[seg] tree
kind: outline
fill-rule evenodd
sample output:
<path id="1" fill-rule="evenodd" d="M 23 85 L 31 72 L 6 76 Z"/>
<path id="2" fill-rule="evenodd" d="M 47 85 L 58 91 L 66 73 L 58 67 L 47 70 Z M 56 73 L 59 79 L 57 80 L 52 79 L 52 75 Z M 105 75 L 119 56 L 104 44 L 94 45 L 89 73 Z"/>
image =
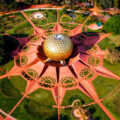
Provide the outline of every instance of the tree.
<path id="1" fill-rule="evenodd" d="M 116 15 L 114 16 L 113 16 L 104 24 L 103 29 L 107 32 L 112 32 L 116 34 L 120 34 L 120 16 Z"/>
<path id="2" fill-rule="evenodd" d="M 113 64 L 117 64 L 120 60 L 120 51 L 118 51 L 118 50 L 114 48 L 115 49 L 106 49 L 106 53 L 105 58 L 109 63 Z"/>
<path id="3" fill-rule="evenodd" d="M 115 0 L 113 1 L 114 3 L 114 7 L 118 8 L 119 6 L 119 0 Z"/>
<path id="4" fill-rule="evenodd" d="M 64 13 L 62 14 L 67 14 L 67 7 L 64 7 L 62 11 Z"/>
<path id="5" fill-rule="evenodd" d="M 33 0 L 25 0 L 25 2 L 24 0 L 25 4 L 30 5 L 33 3 Z"/>
<path id="6" fill-rule="evenodd" d="M 4 54 L 5 55 L 3 47 L 4 43 L 3 39 L 2 41 L 2 36 L 0 36 L 0 64 L 2 62 L 3 58 Z"/>
<path id="7" fill-rule="evenodd" d="M 112 8 L 114 4 L 113 3 L 114 0 L 94 0 L 96 1 L 96 5 L 101 8 L 104 9 L 108 8 Z"/>

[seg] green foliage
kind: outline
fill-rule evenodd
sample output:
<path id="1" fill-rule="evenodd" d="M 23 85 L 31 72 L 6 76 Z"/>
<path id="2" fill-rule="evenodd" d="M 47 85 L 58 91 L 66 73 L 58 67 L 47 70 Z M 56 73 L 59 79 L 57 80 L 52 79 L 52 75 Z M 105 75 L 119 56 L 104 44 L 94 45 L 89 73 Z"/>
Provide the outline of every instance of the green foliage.
<path id="1" fill-rule="evenodd" d="M 0 64 L 3 59 L 3 57 L 5 53 L 3 48 L 4 42 L 3 38 L 4 37 L 0 36 Z"/>
<path id="2" fill-rule="evenodd" d="M 80 100 L 83 105 L 85 103 L 86 104 L 90 102 L 92 102 L 92 101 L 89 97 L 84 94 L 79 90 L 77 89 L 73 89 L 75 90 L 67 91 L 66 93 L 63 100 L 62 105 L 67 106 L 67 105 L 71 105 L 74 101 L 75 100 Z"/>
<path id="3" fill-rule="evenodd" d="M 12 97 L 20 97 L 21 96 L 19 90 L 13 86 L 8 78 L 4 78 L 2 81 L 1 85 L 1 89 L 3 93 L 7 96 Z"/>
<path id="4" fill-rule="evenodd" d="M 119 51 L 116 49 L 107 49 L 106 51 L 105 60 L 112 64 L 117 64 L 120 60 L 120 51 Z"/>
<path id="5" fill-rule="evenodd" d="M 103 66 L 104 64 L 104 68 L 105 67 L 112 72 L 117 75 L 120 76 L 120 62 L 116 64 L 112 64 L 107 61 L 104 59 Z"/>
<path id="6" fill-rule="evenodd" d="M 101 21 L 96 17 L 98 16 L 94 16 L 94 15 L 90 17 L 85 24 L 88 25 L 95 23 L 97 23 Z"/>
<path id="7" fill-rule="evenodd" d="M 89 15 L 85 15 L 82 13 L 73 13 L 76 15 L 76 19 L 75 17 L 73 21 L 75 22 L 73 23 L 77 23 L 82 24 L 88 16 Z"/>
<path id="8" fill-rule="evenodd" d="M 0 64 L 3 59 L 3 56 L 0 56 Z"/>
<path id="9" fill-rule="evenodd" d="M 104 39 L 98 43 L 98 44 L 100 48 L 100 49 L 104 50 L 108 48 L 115 48 L 117 46 L 108 38 L 106 38 Z"/>
<path id="10" fill-rule="evenodd" d="M 119 47 L 120 45 L 120 35 L 115 35 L 113 34 L 109 36 L 109 37 L 116 46 Z"/>
<path id="11" fill-rule="evenodd" d="M 117 80 L 110 78 L 99 76 L 96 78 L 94 78 L 96 79 L 92 82 L 100 99 L 105 97 L 112 91 L 116 88 L 116 85 L 117 87 L 120 82 Z"/>
<path id="12" fill-rule="evenodd" d="M 73 1 L 75 0 L 24 0 L 24 2 L 22 3 L 16 2 L 16 0 L 3 0 L 1 1 L 0 2 L 0 11 L 5 12 L 14 10 L 19 9 L 25 6 L 25 5 L 27 6 L 39 4 L 54 4 L 59 6 L 60 5 L 66 5 L 73 9 L 78 9 L 75 5 L 77 4 Z M 120 7 L 120 5 L 119 0 L 91 0 L 91 4 L 92 3 L 96 5 L 101 8 L 105 9 L 106 8 L 116 7 Z M 88 2 L 88 0 L 77 0 L 81 3 Z M 89 6 L 86 6 L 87 9 Z"/>
<path id="13" fill-rule="evenodd" d="M 71 20 L 72 19 L 68 16 L 64 16 L 64 18 L 63 16 L 61 21 L 64 22 L 70 22 Z"/>
<path id="14" fill-rule="evenodd" d="M 114 16 L 112 16 L 104 25 L 104 30 L 108 32 L 112 32 L 116 34 L 120 34 L 120 16 L 116 15 Z"/>
<path id="15" fill-rule="evenodd" d="M 33 32 L 32 26 L 31 26 L 29 22 L 25 22 L 21 24 L 20 23 L 17 27 L 16 25 L 15 27 L 8 31 L 8 33 L 13 35 L 17 37 L 26 37 L 32 34 Z"/>
<path id="16" fill-rule="evenodd" d="M 4 35 L 0 37 L 0 41 L 4 43 L 0 46 L 4 49 L 5 53 L 8 53 L 14 50 L 18 47 L 19 43 L 18 41 L 17 41 L 13 38 L 9 36 L 5 35 Z M 8 45 L 10 46 L 12 47 L 8 47 Z"/>
<path id="17" fill-rule="evenodd" d="M 76 119 L 72 114 L 73 109 L 71 108 L 67 108 L 65 109 L 61 109 L 60 111 L 61 115 L 60 119 L 61 117 L 61 120 L 76 120 Z"/>
<path id="18" fill-rule="evenodd" d="M 119 0 L 115 0 L 113 1 L 114 7 L 118 8 L 119 7 L 119 3 L 120 1 Z"/>
<path id="19" fill-rule="evenodd" d="M 23 22 L 25 19 L 23 15 L 19 12 L 12 14 L 7 14 L 9 15 L 5 14 L 7 15 L 1 15 L 0 18 L 0 29 L 1 27 L 0 31 L 0 35 L 2 32 L 2 34 L 7 30 L 12 28 L 19 23 Z"/>
<path id="20" fill-rule="evenodd" d="M 6 69 L 6 71 L 10 71 L 11 69 L 14 66 L 14 60 L 10 60 L 8 57 L 9 61 L 3 65 L 1 66 L 1 68 L 5 68 Z M 7 57 L 4 58 L 3 60 Z M 9 56 L 8 56 L 9 57 Z"/>
<path id="21" fill-rule="evenodd" d="M 13 38 L 6 35 L 1 35 L 0 38 L 0 65 L 2 65 L 10 61 L 11 59 L 11 58 L 8 53 L 9 53 L 14 50 L 16 49 L 19 44 L 20 43 Z"/>
<path id="22" fill-rule="evenodd" d="M 116 119 L 116 120 L 120 120 L 120 106 L 119 108 L 120 104 L 120 86 L 109 95 L 105 97 L 103 103 L 112 114 Z"/>
<path id="23" fill-rule="evenodd" d="M 46 9 L 46 10 L 39 9 L 40 13 L 41 11 L 44 15 L 45 13 L 45 18 L 41 20 L 39 19 L 32 19 L 32 22 L 38 27 L 42 27 L 43 29 L 46 28 L 44 29 L 49 29 L 52 27 L 49 28 L 49 26 L 52 26 L 52 24 L 50 25 L 46 25 L 48 22 L 48 24 L 51 23 L 53 23 L 57 21 L 57 11 L 55 10 L 50 10 Z M 25 11 L 26 15 L 29 17 L 30 17 L 32 13 L 37 12 L 38 12 L 38 10 L 32 10 L 30 11 Z M 46 27 L 44 26 L 48 26 Z"/>
<path id="24" fill-rule="evenodd" d="M 10 81 L 13 85 L 14 86 L 21 92 L 25 92 L 25 90 L 27 83 L 25 79 L 24 79 L 20 76 L 11 76 L 10 79 Z"/>
<path id="25" fill-rule="evenodd" d="M 91 106 L 89 106 L 86 108 L 90 113 L 90 114 L 93 119 L 94 120 L 111 120 L 109 118 L 101 108 L 96 104 L 95 104 Z"/>
<path id="26" fill-rule="evenodd" d="M 64 7 L 62 11 L 63 11 L 63 14 L 67 14 L 67 7 Z"/>
<path id="27" fill-rule="evenodd" d="M 104 9 L 107 8 L 112 8 L 114 4 L 113 3 L 114 0 L 96 0 L 97 7 L 98 5 L 99 7 Z"/>
<path id="28" fill-rule="evenodd" d="M 47 12 L 48 18 L 47 16 L 48 22 L 48 23 L 52 23 L 57 21 L 57 11 L 55 10 L 48 10 Z"/>
<path id="29" fill-rule="evenodd" d="M 10 11 L 15 10 L 19 7 L 18 3 L 14 2 L 16 1 L 10 0 L 6 0 L 8 1 L 3 0 L 3 2 L 0 1 L 0 11 L 3 12 L 3 11 L 6 12 Z"/>
<path id="30" fill-rule="evenodd" d="M 52 28 L 56 25 L 54 24 L 47 24 L 49 25 L 41 26 L 40 25 L 41 28 L 46 29 L 54 29 Z"/>

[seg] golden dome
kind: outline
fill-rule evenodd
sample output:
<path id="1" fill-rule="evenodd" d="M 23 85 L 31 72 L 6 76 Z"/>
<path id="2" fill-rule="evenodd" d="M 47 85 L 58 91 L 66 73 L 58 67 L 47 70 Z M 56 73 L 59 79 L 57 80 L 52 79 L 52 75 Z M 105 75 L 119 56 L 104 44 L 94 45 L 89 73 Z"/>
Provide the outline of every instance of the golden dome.
<path id="1" fill-rule="evenodd" d="M 55 33 L 51 35 L 44 41 L 43 48 L 44 52 L 47 57 L 55 61 L 58 61 L 67 59 L 71 54 L 73 50 L 73 46 L 72 42 L 69 37 L 68 37 L 65 35 L 61 33 Z"/>

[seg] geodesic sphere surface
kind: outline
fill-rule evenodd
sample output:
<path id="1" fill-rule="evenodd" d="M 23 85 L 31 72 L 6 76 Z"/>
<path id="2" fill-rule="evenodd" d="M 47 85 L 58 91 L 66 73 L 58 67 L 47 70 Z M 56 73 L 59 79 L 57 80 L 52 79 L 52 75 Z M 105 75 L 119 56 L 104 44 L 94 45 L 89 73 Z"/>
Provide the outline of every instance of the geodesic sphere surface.
<path id="1" fill-rule="evenodd" d="M 44 52 L 47 57 L 50 58 L 55 61 L 58 61 L 67 59 L 71 54 L 73 50 L 73 44 L 70 38 L 63 34 L 59 33 L 55 33 L 49 36 L 48 37 L 44 42 L 43 47 Z"/>

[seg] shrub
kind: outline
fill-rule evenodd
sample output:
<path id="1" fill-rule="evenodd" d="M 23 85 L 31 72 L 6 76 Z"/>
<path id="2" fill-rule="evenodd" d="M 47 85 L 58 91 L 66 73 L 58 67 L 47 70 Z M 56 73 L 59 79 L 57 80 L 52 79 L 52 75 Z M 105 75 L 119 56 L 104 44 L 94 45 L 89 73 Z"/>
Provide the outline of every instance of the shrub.
<path id="1" fill-rule="evenodd" d="M 116 15 L 114 16 L 113 16 L 105 23 L 103 27 L 106 32 L 111 32 L 115 34 L 120 34 L 120 16 Z"/>
<path id="2" fill-rule="evenodd" d="M 64 13 L 62 14 L 67 14 L 67 7 L 64 7 L 62 11 Z"/>
<path id="3" fill-rule="evenodd" d="M 120 60 L 120 51 L 119 51 L 116 49 L 107 49 L 106 52 L 105 58 L 109 63 L 113 64 L 117 64 Z"/>

